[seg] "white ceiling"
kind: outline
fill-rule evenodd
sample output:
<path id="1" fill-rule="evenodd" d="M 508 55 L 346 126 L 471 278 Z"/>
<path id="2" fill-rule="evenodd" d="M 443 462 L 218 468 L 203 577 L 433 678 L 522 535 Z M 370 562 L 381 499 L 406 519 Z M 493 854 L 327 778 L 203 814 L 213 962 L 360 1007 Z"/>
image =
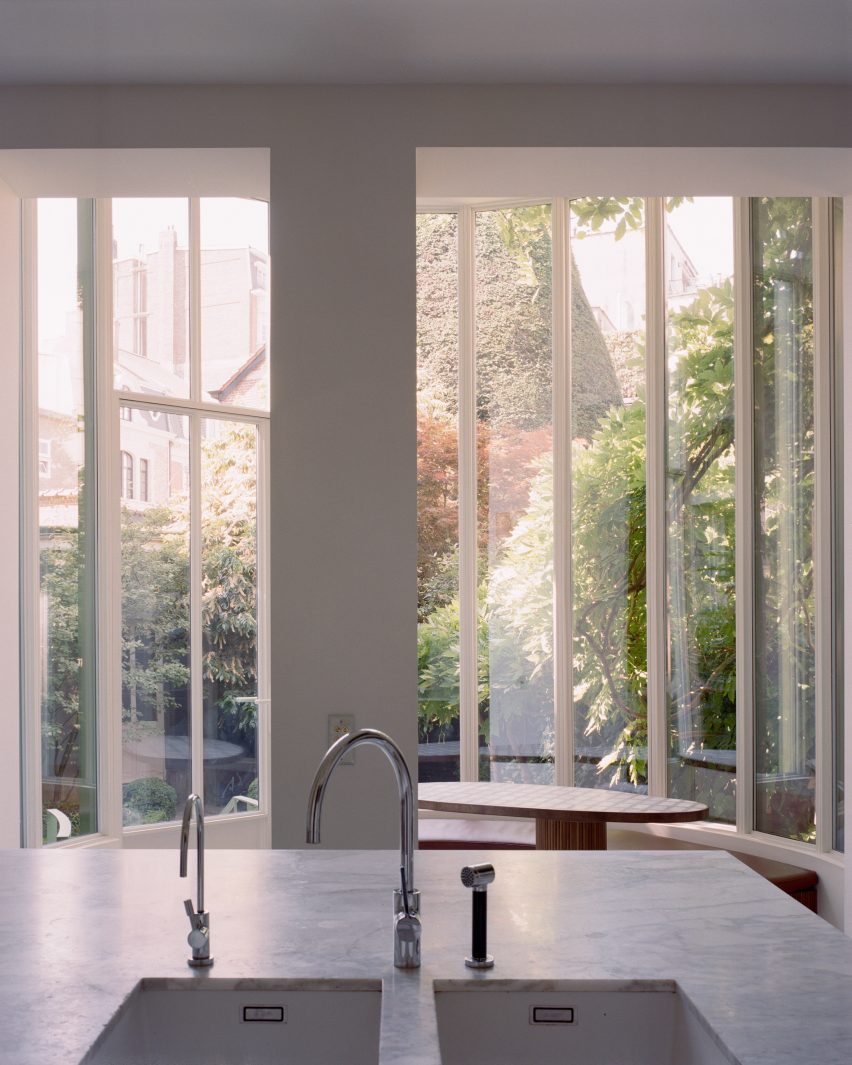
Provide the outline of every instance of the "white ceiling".
<path id="1" fill-rule="evenodd" d="M 641 82 L 852 83 L 852 0 L 0 0 L 0 83 L 166 83 L 247 82 L 342 83 Z"/>

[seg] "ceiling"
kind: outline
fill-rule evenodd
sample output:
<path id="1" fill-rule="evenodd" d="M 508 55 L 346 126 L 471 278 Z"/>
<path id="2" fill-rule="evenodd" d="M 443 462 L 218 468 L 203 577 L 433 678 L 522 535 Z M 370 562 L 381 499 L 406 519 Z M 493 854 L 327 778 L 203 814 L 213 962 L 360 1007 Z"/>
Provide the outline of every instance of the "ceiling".
<path id="1" fill-rule="evenodd" d="M 0 83 L 490 83 L 725 82 L 748 83 L 852 83 L 852 0 L 0 0 Z"/>

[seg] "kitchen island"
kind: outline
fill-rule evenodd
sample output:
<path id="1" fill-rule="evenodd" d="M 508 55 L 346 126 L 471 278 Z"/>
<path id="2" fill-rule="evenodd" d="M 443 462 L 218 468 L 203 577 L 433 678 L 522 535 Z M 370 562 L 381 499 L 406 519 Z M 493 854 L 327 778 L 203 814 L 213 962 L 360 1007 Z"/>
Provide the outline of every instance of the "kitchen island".
<path id="1" fill-rule="evenodd" d="M 194 867 L 188 880 L 178 879 L 178 854 L 172 851 L 46 850 L 4 852 L 0 866 L 0 1062 L 12 1065 L 76 1065 L 141 978 L 281 978 L 382 979 L 381 1065 L 440 1065 L 433 980 L 675 980 L 731 1055 L 743 1065 L 847 1065 L 852 1058 L 852 941 L 728 855 L 720 852 L 419 852 L 415 859 L 415 882 L 422 893 L 423 965 L 418 971 L 395 970 L 392 964 L 392 892 L 399 874 L 397 851 L 207 851 L 206 905 L 211 914 L 211 952 L 216 962 L 209 974 L 188 969 L 183 899 L 194 893 Z M 497 960 L 493 970 L 474 974 L 463 964 L 470 945 L 470 895 L 458 878 L 463 863 L 491 860 L 497 876 L 489 891 L 489 950 Z"/>

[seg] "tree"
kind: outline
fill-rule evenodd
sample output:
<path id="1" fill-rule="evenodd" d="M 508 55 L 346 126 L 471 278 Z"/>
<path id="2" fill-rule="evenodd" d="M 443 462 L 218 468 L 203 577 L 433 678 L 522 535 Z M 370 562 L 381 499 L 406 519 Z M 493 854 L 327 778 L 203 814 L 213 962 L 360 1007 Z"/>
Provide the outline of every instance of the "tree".
<path id="1" fill-rule="evenodd" d="M 226 431 L 203 442 L 202 601 L 202 666 L 208 734 L 236 742 L 254 752 L 257 708 L 256 495 L 256 445 L 254 427 L 228 423 Z M 122 639 L 121 643 L 122 717 L 128 738 L 154 729 L 160 736 L 173 730 L 172 716 L 188 712 L 190 575 L 188 509 L 186 497 L 174 497 L 166 504 L 122 509 L 121 534 Z M 86 690 L 85 671 L 94 668 L 81 654 L 81 603 L 87 579 L 83 568 L 84 540 L 76 528 L 42 529 L 41 588 L 45 599 L 49 670 L 42 702 L 42 729 L 52 752 L 51 776 L 73 780 L 79 773 L 81 725 L 88 719 L 79 706 Z M 56 785 L 46 800 L 68 813 L 77 832 L 79 822 L 73 784 Z M 137 781 L 128 794 L 137 805 L 146 788 L 163 791 Z M 150 820 L 156 813 L 134 807 L 128 816 Z"/>
<path id="2" fill-rule="evenodd" d="M 645 460 L 645 407 L 643 395 L 625 408 L 617 397 L 606 405 L 595 391 L 593 369 L 585 377 L 590 384 L 580 415 L 589 423 L 577 428 L 573 449 L 572 557 L 574 606 L 574 702 L 589 741 L 609 751 L 599 764 L 599 772 L 615 782 L 625 776 L 636 784 L 646 780 L 647 712 Z M 678 354 L 675 388 L 682 400 L 671 412 L 670 433 L 678 442 L 681 467 L 672 472 L 669 517 L 673 534 L 688 527 L 690 552 L 703 558 L 702 580 L 689 590 L 691 617 L 702 655 L 693 674 L 710 680 L 701 690 L 685 693 L 699 727 L 731 747 L 735 738 L 732 466 L 721 461 L 731 450 L 733 435 L 732 354 L 732 303 L 730 285 L 701 293 L 692 306 L 670 317 L 670 348 Z M 495 697 L 495 677 L 505 687 L 529 691 L 539 685 L 539 698 L 525 700 L 521 726 L 545 737 L 552 712 L 552 459 L 549 449 L 537 463 L 525 510 L 505 540 L 499 557 L 481 588 L 480 644 L 483 630 L 491 634 L 479 660 L 500 656 L 500 667 L 490 674 L 490 696 Z M 421 625 L 421 712 L 436 714 L 433 696 L 441 692 L 440 715 L 446 723 L 457 710 L 457 690 L 450 673 L 458 638 L 458 606 L 452 601 Z M 605 198 L 572 203 L 582 229 L 613 225 L 616 237 L 642 224 L 640 201 Z M 605 344 L 590 313 L 580 319 L 580 340 L 575 336 L 575 364 L 592 351 L 590 367 Z M 514 256 L 523 255 L 527 235 L 517 226 L 502 235 Z M 578 276 L 574 273 L 574 308 L 589 307 Z M 717 503 L 694 507 L 698 485 L 706 497 L 717 496 Z M 530 707 L 541 707 L 540 721 L 530 720 Z"/>

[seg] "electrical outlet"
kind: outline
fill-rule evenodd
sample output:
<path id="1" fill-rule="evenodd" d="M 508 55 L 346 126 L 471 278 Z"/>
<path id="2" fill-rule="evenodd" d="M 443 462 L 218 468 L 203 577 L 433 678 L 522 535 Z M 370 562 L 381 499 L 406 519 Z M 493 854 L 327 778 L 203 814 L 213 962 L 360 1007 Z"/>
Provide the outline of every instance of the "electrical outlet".
<path id="1" fill-rule="evenodd" d="M 328 742 L 330 746 L 343 736 L 355 730 L 355 720 L 354 715 L 328 715 Z M 342 759 L 340 764 L 347 765 L 354 765 L 354 753 L 349 753 Z"/>

